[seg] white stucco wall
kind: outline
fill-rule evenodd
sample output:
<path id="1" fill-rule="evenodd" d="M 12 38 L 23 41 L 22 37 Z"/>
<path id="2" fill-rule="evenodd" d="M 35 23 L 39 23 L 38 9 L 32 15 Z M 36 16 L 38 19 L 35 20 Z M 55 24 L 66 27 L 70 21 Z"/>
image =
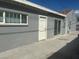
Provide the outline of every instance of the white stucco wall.
<path id="1" fill-rule="evenodd" d="M 75 14 L 73 9 L 72 11 L 68 13 L 65 19 L 66 21 L 66 23 L 65 26 L 66 24 L 65 31 L 66 34 L 72 32 L 76 31 L 76 19 Z"/>

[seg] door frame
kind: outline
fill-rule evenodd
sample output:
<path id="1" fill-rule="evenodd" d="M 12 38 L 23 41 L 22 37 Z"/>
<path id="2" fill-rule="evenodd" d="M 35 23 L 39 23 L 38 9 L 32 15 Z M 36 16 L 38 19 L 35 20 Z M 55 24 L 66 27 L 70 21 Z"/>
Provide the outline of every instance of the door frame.
<path id="1" fill-rule="evenodd" d="M 45 23 L 46 26 L 45 31 L 46 35 L 45 33 L 46 38 L 45 41 L 47 38 L 47 21 L 48 17 L 43 15 L 38 15 L 39 20 L 38 25 L 38 31 L 39 29 L 38 33 L 39 31 L 38 36 L 39 41 L 44 39 L 40 39 L 40 28 L 39 25 L 40 27 L 39 21 L 40 23 L 40 17 L 45 17 L 46 19 L 45 18 L 46 22 L 45 20 L 46 24 Z"/>

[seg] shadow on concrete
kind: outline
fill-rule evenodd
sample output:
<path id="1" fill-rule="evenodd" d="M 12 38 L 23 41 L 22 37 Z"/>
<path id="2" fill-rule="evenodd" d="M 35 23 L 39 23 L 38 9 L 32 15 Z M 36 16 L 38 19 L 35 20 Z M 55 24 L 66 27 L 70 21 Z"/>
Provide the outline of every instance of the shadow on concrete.
<path id="1" fill-rule="evenodd" d="M 76 38 L 65 46 L 58 51 L 47 58 L 48 59 L 79 59 L 79 34 L 77 38 Z"/>

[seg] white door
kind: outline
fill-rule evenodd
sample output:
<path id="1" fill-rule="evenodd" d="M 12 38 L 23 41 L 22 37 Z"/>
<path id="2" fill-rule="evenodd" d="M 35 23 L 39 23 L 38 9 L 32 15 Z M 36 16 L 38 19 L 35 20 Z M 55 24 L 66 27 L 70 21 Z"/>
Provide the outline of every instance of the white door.
<path id="1" fill-rule="evenodd" d="M 47 39 L 47 17 L 45 16 L 40 15 L 39 18 L 39 40 L 42 40 Z"/>

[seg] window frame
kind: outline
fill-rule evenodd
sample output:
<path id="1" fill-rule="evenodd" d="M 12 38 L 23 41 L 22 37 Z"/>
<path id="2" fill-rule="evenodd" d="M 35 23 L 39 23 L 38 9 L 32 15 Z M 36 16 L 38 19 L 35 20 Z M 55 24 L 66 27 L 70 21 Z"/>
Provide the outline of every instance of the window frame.
<path id="1" fill-rule="evenodd" d="M 0 10 L 3 11 L 3 22 L 0 22 L 0 25 L 28 25 L 28 16 L 26 12 L 19 11 L 10 9 L 2 8 L 0 6 Z M 11 12 L 17 14 L 17 13 L 20 14 L 20 23 L 7 23 L 5 22 L 6 18 L 6 12 Z M 26 23 L 22 23 L 22 15 L 26 15 Z"/>

